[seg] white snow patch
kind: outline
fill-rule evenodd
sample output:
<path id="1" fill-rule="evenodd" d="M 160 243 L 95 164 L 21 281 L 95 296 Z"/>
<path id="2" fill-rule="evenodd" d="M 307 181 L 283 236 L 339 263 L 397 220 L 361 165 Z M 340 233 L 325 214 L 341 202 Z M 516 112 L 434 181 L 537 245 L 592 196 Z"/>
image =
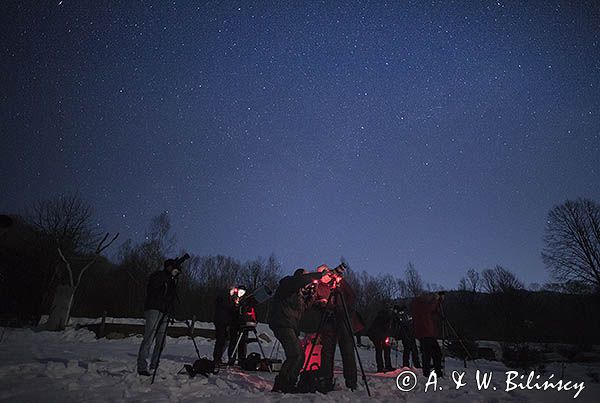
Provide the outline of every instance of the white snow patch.
<path id="1" fill-rule="evenodd" d="M 574 391 L 541 391 L 517 390 L 505 392 L 506 367 L 502 363 L 479 360 L 465 370 L 459 360 L 446 359 L 446 377 L 437 382 L 441 390 L 424 392 L 425 379 L 417 369 L 419 386 L 410 392 L 400 392 L 396 386 L 396 377 L 401 370 L 386 374 L 373 374 L 375 367 L 373 350 L 359 349 L 372 394 L 370 400 L 359 376 L 360 388 L 354 393 L 344 387 L 340 356 L 336 356 L 336 376 L 339 389 L 326 395 L 316 394 L 283 395 L 270 392 L 275 374 L 224 369 L 216 376 L 191 378 L 179 372 L 185 363 L 192 363 L 197 356 L 190 338 L 168 338 L 155 383 L 151 386 L 149 378 L 139 377 L 136 372 L 136 357 L 141 340 L 139 336 L 116 340 L 96 339 L 91 331 L 70 328 L 63 332 L 33 331 L 29 329 L 0 328 L 0 332 L 3 336 L 0 343 L 0 401 L 21 402 L 121 401 L 184 402 L 207 400 L 214 402 L 247 402 L 308 401 L 312 402 L 331 401 L 349 402 L 354 401 L 427 403 L 452 401 L 461 402 L 534 402 L 551 401 L 555 403 L 573 401 Z M 585 388 L 575 401 L 579 402 L 600 402 L 600 384 L 592 382 L 600 373 L 599 365 L 566 364 L 563 378 L 577 382 L 585 382 Z M 497 390 L 478 390 L 475 384 L 475 364 L 482 371 L 493 373 L 491 388 L 495 386 Z M 196 338 L 201 355 L 212 357 L 213 340 Z M 466 372 L 465 379 L 468 385 L 456 391 L 451 375 L 453 370 Z M 548 366 L 540 379 L 544 382 L 552 372 L 558 378 L 563 370 L 561 363 L 555 363 Z M 259 324 L 258 332 L 273 335 L 265 324 Z M 115 323 L 134 323 L 138 320 L 114 318 Z M 267 356 L 272 352 L 273 343 L 264 343 Z M 255 342 L 249 345 L 249 351 L 259 351 Z M 212 324 L 202 323 L 208 328 Z"/>

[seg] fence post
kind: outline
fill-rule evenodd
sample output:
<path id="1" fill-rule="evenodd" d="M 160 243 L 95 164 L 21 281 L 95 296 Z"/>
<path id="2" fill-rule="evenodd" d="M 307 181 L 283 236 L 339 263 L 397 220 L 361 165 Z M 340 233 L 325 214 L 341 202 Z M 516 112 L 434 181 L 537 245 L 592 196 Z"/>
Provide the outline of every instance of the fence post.
<path id="1" fill-rule="evenodd" d="M 194 330 L 196 318 L 195 314 L 194 316 L 193 314 L 192 318 L 190 330 L 190 338 L 193 338 L 194 336 Z"/>
<path id="2" fill-rule="evenodd" d="M 101 338 L 105 336 L 105 331 L 106 319 L 107 311 L 103 311 L 102 316 L 102 318 L 98 334 L 97 338 Z"/>

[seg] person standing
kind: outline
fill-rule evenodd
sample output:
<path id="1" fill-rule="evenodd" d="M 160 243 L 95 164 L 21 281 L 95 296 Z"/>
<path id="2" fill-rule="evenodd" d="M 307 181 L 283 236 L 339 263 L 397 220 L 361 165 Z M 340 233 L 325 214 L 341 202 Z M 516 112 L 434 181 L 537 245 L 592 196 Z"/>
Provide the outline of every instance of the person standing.
<path id="1" fill-rule="evenodd" d="M 306 298 L 303 292 L 306 286 L 319 279 L 324 275 L 319 272 L 309 273 L 304 269 L 298 268 L 292 276 L 287 276 L 282 279 L 272 299 L 269 325 L 284 350 L 286 357 L 276 378 L 272 391 L 288 393 L 296 391 L 296 382 L 304 360 L 304 355 L 298 335 L 298 328 L 300 319 L 307 305 Z"/>
<path id="2" fill-rule="evenodd" d="M 237 307 L 234 300 L 235 289 L 230 289 L 219 293 L 215 300 L 214 318 L 215 334 L 215 344 L 213 352 L 213 360 L 216 365 L 222 365 L 222 357 L 228 340 L 229 340 L 228 353 L 228 357 L 231 358 L 235 345 L 237 332 L 234 332 L 234 337 L 229 337 L 237 319 Z"/>
<path id="3" fill-rule="evenodd" d="M 244 326 L 247 318 L 246 307 L 241 304 L 241 298 L 245 295 L 247 290 L 244 286 L 238 286 L 230 291 L 230 296 L 234 311 L 233 315 L 233 319 L 229 328 L 229 338 L 230 342 L 228 350 L 229 365 L 233 365 L 237 361 L 240 366 L 243 362 L 246 359 L 248 331 Z M 237 351 L 234 352 L 237 343 L 237 346 Z M 254 314 L 254 310 L 252 308 L 252 314 Z M 256 321 L 255 316 L 252 320 Z M 239 345 L 236 341 L 240 340 Z"/>
<path id="4" fill-rule="evenodd" d="M 317 390 L 324 394 L 332 390 L 334 386 L 333 378 L 334 360 L 336 344 L 339 346 L 346 388 L 353 390 L 357 389 L 357 371 L 356 358 L 354 352 L 354 330 L 351 323 L 347 323 L 348 318 L 352 321 L 354 310 L 355 294 L 347 282 L 341 276 L 341 272 L 333 276 L 326 275 L 320 282 L 327 282 L 327 277 L 332 277 L 328 284 L 333 294 L 330 299 L 330 303 L 322 308 L 325 319 L 321 333 L 322 350 L 321 355 L 321 366 L 317 383 Z M 348 315 L 347 319 L 342 298 L 344 299 Z"/>
<path id="5" fill-rule="evenodd" d="M 154 343 L 154 347 L 150 363 L 150 371 L 154 370 L 157 366 L 159 357 L 163 348 L 162 342 L 168 325 L 168 315 L 174 301 L 177 281 L 177 277 L 180 271 L 174 259 L 168 259 L 164 261 L 163 270 L 158 270 L 151 274 L 148 281 L 144 312 L 145 323 L 143 339 L 138 352 L 137 361 L 137 370 L 139 375 L 146 376 L 150 376 L 147 359 L 149 355 L 152 344 Z"/>
<path id="6" fill-rule="evenodd" d="M 393 314 L 392 329 L 392 334 L 397 340 L 401 340 L 403 345 L 402 366 L 405 367 L 410 367 L 410 361 L 412 355 L 412 361 L 415 368 L 421 368 L 419 356 L 414 334 L 412 327 L 412 319 L 406 311 L 406 307 L 404 306 L 395 305 L 392 309 Z"/>
<path id="7" fill-rule="evenodd" d="M 389 308 L 384 308 L 378 312 L 369 329 L 368 334 L 369 339 L 373 342 L 375 349 L 375 356 L 377 368 L 377 372 L 381 373 L 394 370 L 391 363 L 391 349 L 389 341 L 389 337 L 392 331 L 392 313 Z"/>
<path id="8" fill-rule="evenodd" d="M 433 360 L 433 367 L 438 378 L 443 376 L 441 359 L 442 357 L 441 350 L 437 340 L 438 338 L 438 331 L 436 322 L 441 315 L 441 304 L 443 297 L 442 293 L 426 294 L 415 298 L 412 302 L 413 324 L 415 335 L 419 340 L 422 358 L 421 362 L 424 376 L 428 377 L 430 373 Z"/>

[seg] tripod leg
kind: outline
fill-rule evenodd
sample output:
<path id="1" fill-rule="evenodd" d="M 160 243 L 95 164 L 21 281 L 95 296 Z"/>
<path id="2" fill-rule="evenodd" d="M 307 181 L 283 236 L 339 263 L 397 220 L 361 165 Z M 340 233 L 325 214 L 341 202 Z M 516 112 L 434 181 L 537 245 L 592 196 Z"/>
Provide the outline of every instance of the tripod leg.
<path id="1" fill-rule="evenodd" d="M 445 369 L 446 346 L 446 335 L 445 320 L 442 320 L 442 341 L 441 356 L 442 354 L 441 360 L 442 364 L 442 368 Z"/>
<path id="2" fill-rule="evenodd" d="M 195 350 L 197 354 L 199 360 L 201 358 L 198 347 L 197 346 L 194 336 L 192 336 L 194 335 L 190 336 L 194 345 Z"/>
<path id="3" fill-rule="evenodd" d="M 369 386 L 367 380 L 359 353 L 358 349 L 356 345 L 354 337 L 352 337 L 353 345 L 362 375 L 362 378 L 365 384 L 366 389 L 369 397 L 371 397 Z M 345 315 L 345 322 L 351 335 L 353 334 L 350 317 L 348 311 L 344 296 L 340 291 L 339 295 L 341 299 Z"/>
<path id="4" fill-rule="evenodd" d="M 244 335 L 243 331 L 240 331 L 240 334 L 238 338 L 234 349 L 230 359 L 228 365 L 233 365 L 235 362 L 235 358 L 238 351 L 239 346 L 242 339 Z"/>
<path id="5" fill-rule="evenodd" d="M 259 346 L 260 351 L 261 351 L 262 358 L 266 358 L 266 356 L 262 346 L 262 344 L 258 336 L 257 331 L 255 328 L 251 330 L 253 331 L 256 340 Z M 271 368 L 271 364 L 269 362 L 268 366 L 269 372 L 272 372 Z"/>
<path id="6" fill-rule="evenodd" d="M 452 325 L 448 320 L 449 319 L 444 319 L 444 321 L 453 333 L 455 338 L 457 339 L 464 351 L 467 358 L 473 361 L 474 364 L 476 369 L 478 369 L 477 365 L 475 364 L 475 360 L 470 354 L 468 350 Z M 466 365 L 466 360 L 465 362 L 465 367 Z"/>
<path id="7" fill-rule="evenodd" d="M 189 335 L 192 341 L 197 355 L 200 360 L 201 357 L 199 351 L 199 350 L 195 341 L 195 338 L 193 330 L 194 330 L 195 322 L 193 321 L 191 322 L 191 326 L 186 320 L 186 324 L 190 330 L 190 335 Z"/>
<path id="8" fill-rule="evenodd" d="M 308 368 L 308 365 L 312 356 L 316 342 L 321 334 L 324 325 L 328 315 L 327 308 L 330 304 L 333 294 L 334 293 L 330 293 L 330 294 L 325 305 L 325 308 L 322 313 L 317 331 L 311 343 L 311 347 L 307 358 L 305 353 L 305 359 L 303 367 L 302 372 L 306 372 Z"/>
<path id="9" fill-rule="evenodd" d="M 263 358 L 266 358 L 266 356 L 263 349 L 262 344 L 258 336 L 257 331 L 256 329 L 252 329 L 253 334 L 254 332 L 255 339 L 256 339 L 259 346 L 260 351 Z"/>
<path id="10" fill-rule="evenodd" d="M 273 357 L 274 355 L 276 360 L 278 357 L 280 346 L 281 345 L 278 339 L 275 338 L 274 344 L 273 344 L 269 358 L 269 359 L 273 359 Z"/>
<path id="11" fill-rule="evenodd" d="M 159 321 L 158 325 L 157 326 L 156 331 L 157 333 L 162 326 L 164 320 L 166 317 L 166 324 L 167 324 L 164 332 L 162 335 L 160 342 L 158 353 L 158 357 L 156 363 L 156 365 L 154 369 L 152 378 L 151 383 L 152 384 L 154 383 L 155 377 L 159 366 L 160 360 L 164 347 L 170 318 L 166 315 L 166 311 Z"/>

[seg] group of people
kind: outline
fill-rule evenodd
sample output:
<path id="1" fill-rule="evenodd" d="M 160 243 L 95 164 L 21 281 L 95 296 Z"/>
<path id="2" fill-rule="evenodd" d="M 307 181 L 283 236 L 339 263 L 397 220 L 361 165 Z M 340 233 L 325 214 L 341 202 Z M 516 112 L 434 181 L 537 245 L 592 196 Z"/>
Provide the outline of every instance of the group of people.
<path id="1" fill-rule="evenodd" d="M 310 339 L 311 343 L 320 343 L 320 362 L 316 369 L 310 367 L 310 383 L 318 391 L 325 393 L 334 389 L 333 369 L 336 346 L 340 348 L 346 387 L 352 390 L 357 388 L 357 369 L 353 336 L 365 327 L 354 309 L 356 295 L 343 277 L 343 264 L 332 270 L 325 265 L 320 265 L 314 273 L 298 268 L 293 275 L 282 278 L 272 298 L 268 320 L 269 325 L 285 353 L 285 359 L 275 379 L 273 391 L 287 393 L 302 391 L 307 379 L 299 376 L 307 360 L 308 347 L 303 345 L 299 337 L 301 320 L 308 309 L 319 316 L 318 340 Z M 392 371 L 390 336 L 403 342 L 403 366 L 410 366 L 411 356 L 414 367 L 422 367 L 424 376 L 428 376 L 432 366 L 438 376 L 442 376 L 441 351 L 437 341 L 436 317 L 440 312 L 443 294 L 439 293 L 416 298 L 412 301 L 410 317 L 405 306 L 396 305 L 378 312 L 367 333 L 374 345 L 378 372 Z M 149 278 L 145 308 L 145 329 L 137 360 L 138 374 L 147 376 L 156 368 L 163 347 L 168 317 L 174 298 L 179 270 L 176 259 L 165 260 L 163 270 L 155 272 Z M 213 353 L 213 360 L 216 365 L 220 364 L 228 341 L 228 364 L 242 363 L 246 356 L 247 321 L 256 322 L 254 310 L 243 303 L 246 291 L 245 287 L 235 287 L 216 297 L 214 319 L 216 340 Z M 149 368 L 148 359 L 151 346 L 156 341 Z M 419 340 L 422 356 L 420 361 L 415 339 Z"/>
<path id="2" fill-rule="evenodd" d="M 443 376 L 441 350 L 438 343 L 437 320 L 443 318 L 441 307 L 443 293 L 436 293 L 423 295 L 413 299 L 411 305 L 412 318 L 408 313 L 406 306 L 395 305 L 391 308 L 386 308 L 379 311 L 369 329 L 368 336 L 374 344 L 377 372 L 384 372 L 396 370 L 391 366 L 391 338 L 401 341 L 403 346 L 402 367 L 411 367 L 411 359 L 414 368 L 422 368 L 424 376 L 428 377 L 431 372 L 432 366 L 438 378 Z M 422 360 L 419 358 L 416 340 L 418 338 L 421 349 Z"/>

